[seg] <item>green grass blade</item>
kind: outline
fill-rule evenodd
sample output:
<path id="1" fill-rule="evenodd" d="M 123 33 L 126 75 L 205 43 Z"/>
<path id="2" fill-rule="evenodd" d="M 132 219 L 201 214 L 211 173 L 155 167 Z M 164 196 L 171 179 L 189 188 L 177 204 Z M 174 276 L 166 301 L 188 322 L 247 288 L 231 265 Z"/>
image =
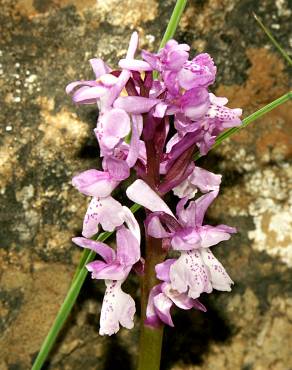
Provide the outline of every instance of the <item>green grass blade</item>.
<path id="1" fill-rule="evenodd" d="M 289 64 L 291 67 L 292 65 L 292 60 L 286 52 L 277 41 L 269 30 L 263 23 L 259 17 L 254 13 L 253 14 L 253 15 L 255 19 L 264 32 L 273 44 L 278 51 L 279 51 Z"/>
<path id="2" fill-rule="evenodd" d="M 184 10 L 187 2 L 187 0 L 177 0 L 176 4 L 174 9 L 167 27 L 159 47 L 159 49 L 163 48 L 167 42 L 168 41 L 173 37 L 175 33 L 179 23 Z"/>

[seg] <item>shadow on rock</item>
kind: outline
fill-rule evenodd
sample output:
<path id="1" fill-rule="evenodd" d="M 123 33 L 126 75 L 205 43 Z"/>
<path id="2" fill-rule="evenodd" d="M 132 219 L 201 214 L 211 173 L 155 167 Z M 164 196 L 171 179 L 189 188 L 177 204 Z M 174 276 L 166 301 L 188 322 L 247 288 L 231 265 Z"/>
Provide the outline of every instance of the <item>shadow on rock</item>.
<path id="1" fill-rule="evenodd" d="M 114 336 L 109 339 L 107 344 L 106 346 L 107 350 L 106 350 L 104 363 L 103 370 L 111 370 L 115 369 L 124 370 L 133 370 L 132 358 L 127 349 L 122 346 L 120 342 L 118 337 Z"/>
<path id="2" fill-rule="evenodd" d="M 187 365 L 200 365 L 203 361 L 203 355 L 208 352 L 210 344 L 216 342 L 226 342 L 232 335 L 231 329 L 221 315 L 214 308 L 210 307 L 210 303 L 207 304 L 208 310 L 206 313 L 177 310 L 173 316 L 174 320 L 175 328 L 165 327 L 162 356 L 161 370 L 169 370 L 176 362 L 181 362 Z"/>

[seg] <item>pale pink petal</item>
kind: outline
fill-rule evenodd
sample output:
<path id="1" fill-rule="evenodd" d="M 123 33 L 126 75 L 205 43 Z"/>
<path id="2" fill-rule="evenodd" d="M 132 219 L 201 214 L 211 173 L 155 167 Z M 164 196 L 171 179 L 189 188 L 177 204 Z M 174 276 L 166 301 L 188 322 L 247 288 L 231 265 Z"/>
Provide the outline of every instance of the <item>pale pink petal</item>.
<path id="1" fill-rule="evenodd" d="M 113 249 L 108 246 L 104 243 L 97 241 L 96 241 L 82 237 L 76 237 L 71 240 L 77 245 L 83 248 L 89 249 L 95 252 L 101 256 L 107 263 L 113 262 L 115 258 L 115 253 Z"/>
<path id="2" fill-rule="evenodd" d="M 79 80 L 81 81 L 76 81 L 72 82 L 67 85 L 65 90 L 67 94 L 71 94 L 76 88 L 76 87 L 80 86 L 87 87 L 93 87 L 97 85 L 97 83 L 96 81 L 88 80 Z"/>
<path id="3" fill-rule="evenodd" d="M 206 170 L 199 167 L 195 167 L 192 174 L 189 176 L 189 180 L 191 184 L 199 188 L 201 192 L 205 193 L 209 191 L 215 190 L 219 190 L 218 189 L 220 185 L 222 176 L 220 175 L 214 174 L 209 171 Z"/>
<path id="4" fill-rule="evenodd" d="M 125 137 L 125 136 L 129 134 L 131 128 L 130 119 L 128 115 L 124 110 L 120 109 L 111 109 L 102 116 L 101 121 L 101 125 L 104 135 L 116 137 L 118 140 Z"/>
<path id="5" fill-rule="evenodd" d="M 72 100 L 76 103 L 88 104 L 92 104 L 93 103 L 107 92 L 108 88 L 104 86 L 100 85 L 92 87 L 89 87 L 84 89 L 80 89 L 72 96 Z"/>
<path id="6" fill-rule="evenodd" d="M 147 71 L 151 71 L 152 69 L 152 67 L 146 62 L 141 60 L 131 59 L 121 59 L 119 62 L 119 67 L 123 69 L 127 69 L 133 71 L 140 71 L 138 72 Z"/>
<path id="7" fill-rule="evenodd" d="M 101 100 L 102 104 L 102 110 L 105 111 L 111 107 L 125 86 L 131 76 L 131 75 L 130 71 L 124 70 L 123 70 L 120 75 L 119 74 L 118 80 L 114 86 L 103 96 Z M 133 59 L 137 48 L 139 39 L 138 34 L 137 32 L 133 32 L 130 39 L 128 50 L 126 55 L 126 59 Z"/>
<path id="8" fill-rule="evenodd" d="M 97 79 L 101 76 L 110 72 L 111 70 L 111 69 L 102 59 L 98 58 L 93 58 L 89 60 L 89 61 L 93 70 L 95 74 L 96 79 Z"/>
<path id="9" fill-rule="evenodd" d="M 170 310 L 173 304 L 173 303 L 165 294 L 161 293 L 157 295 L 156 295 L 153 300 L 155 311 L 161 321 L 170 326 L 173 327 L 174 325 L 171 317 Z"/>
<path id="10" fill-rule="evenodd" d="M 155 106 L 153 115 L 154 117 L 163 118 L 165 116 L 167 108 L 168 108 L 168 105 L 163 102 L 158 103 L 156 106 Z"/>
<path id="11" fill-rule="evenodd" d="M 138 33 L 135 31 L 134 31 L 131 36 L 128 49 L 126 56 L 127 59 L 133 59 L 138 46 L 139 38 Z"/>
<path id="12" fill-rule="evenodd" d="M 194 307 L 194 299 L 190 298 L 186 293 L 180 293 L 172 288 L 171 284 L 167 283 L 163 283 L 161 288 L 163 293 L 178 307 L 182 309 L 186 310 L 190 309 Z"/>
<path id="13" fill-rule="evenodd" d="M 147 98 L 139 96 L 124 96 L 116 99 L 114 103 L 114 107 L 117 108 L 121 109 L 129 113 L 134 114 L 139 114 L 149 112 L 151 108 L 153 108 L 156 104 L 160 102 L 160 100 L 159 99 L 155 99 Z"/>
<path id="14" fill-rule="evenodd" d="M 147 218 L 145 222 L 146 229 L 148 234 L 153 237 L 156 238 L 167 238 L 173 235 L 172 234 L 172 233 L 166 230 L 162 223 L 161 223 L 159 215 L 156 214 L 158 213 L 151 213 Z"/>
<path id="15" fill-rule="evenodd" d="M 153 212 L 160 211 L 164 212 L 174 217 L 172 212 L 167 205 L 151 188 L 151 187 L 142 180 L 138 179 L 133 184 L 129 186 L 126 192 L 128 198 L 132 200 L 132 201 L 141 205 Z"/>
<path id="16" fill-rule="evenodd" d="M 128 267 L 122 265 L 118 262 L 114 262 L 101 266 L 100 261 L 94 261 L 92 262 L 87 264 L 86 267 L 88 271 L 92 273 L 92 278 L 94 279 L 105 280 L 118 280 L 118 281 L 126 279 L 131 269 L 131 267 L 132 266 Z"/>
<path id="17" fill-rule="evenodd" d="M 183 251 L 190 250 L 197 248 L 201 246 L 201 239 L 200 235 L 196 230 L 195 228 L 185 228 L 175 233 L 171 240 L 171 245 L 174 250 L 179 250 Z"/>
<path id="18" fill-rule="evenodd" d="M 209 93 L 210 102 L 214 104 L 222 106 L 227 104 L 228 103 L 228 99 L 225 97 L 218 97 L 213 94 L 214 93 Z"/>
<path id="19" fill-rule="evenodd" d="M 73 177 L 72 181 L 72 185 L 78 189 L 82 193 L 86 195 L 98 197 L 108 197 L 118 184 L 119 182 L 112 179 L 108 172 L 100 171 L 94 169 L 90 169 L 79 174 Z"/>
<path id="20" fill-rule="evenodd" d="M 121 325 L 128 329 L 132 329 L 134 325 L 133 319 L 136 310 L 135 307 L 135 303 L 132 297 L 128 294 L 124 293 L 121 289 L 121 282 L 113 281 L 106 281 L 106 286 L 107 286 L 102 306 L 101 314 L 100 319 L 100 335 L 111 335 L 117 333 Z"/>
<path id="21" fill-rule="evenodd" d="M 219 189 L 210 192 L 202 196 L 195 201 L 196 207 L 196 225 L 202 225 L 203 219 L 206 212 L 211 203 L 212 203 L 217 196 L 218 195 Z"/>
<path id="22" fill-rule="evenodd" d="M 115 76 L 111 74 L 105 74 L 99 77 L 98 82 L 103 83 L 101 84 L 107 87 L 111 87 L 118 82 L 118 77 Z"/>
<path id="23" fill-rule="evenodd" d="M 158 316 L 155 310 L 154 303 L 154 297 L 159 294 L 161 293 L 161 285 L 163 284 L 161 284 L 154 286 L 151 290 L 149 296 L 146 311 L 146 316 L 145 325 L 156 328 L 160 326 L 161 325 L 161 321 Z"/>
<path id="24" fill-rule="evenodd" d="M 214 289 L 222 291 L 231 291 L 231 285 L 234 283 L 226 272 L 222 264 L 218 261 L 208 247 L 200 250 L 201 256 L 204 262 L 209 269 L 211 282 Z"/>
<path id="25" fill-rule="evenodd" d="M 132 115 L 132 124 L 131 139 L 130 143 L 129 150 L 126 161 L 129 167 L 132 168 L 135 164 L 139 156 L 140 144 L 140 142 L 139 138 L 141 134 L 139 131 L 141 126 L 142 116 L 140 115 Z"/>
<path id="26" fill-rule="evenodd" d="M 217 244 L 222 241 L 227 240 L 229 240 L 231 236 L 230 233 L 233 233 L 237 231 L 233 228 L 226 227 L 228 228 L 226 229 L 221 227 L 221 225 L 213 227 L 213 226 L 206 225 L 198 228 L 198 232 L 200 236 L 201 240 L 201 244 L 199 245 L 203 248 L 206 248 Z"/>
<path id="27" fill-rule="evenodd" d="M 177 186 L 173 188 L 173 193 L 180 198 L 184 198 L 191 199 L 195 196 L 198 190 L 197 191 L 197 187 L 191 184 L 188 177 L 187 179 L 186 179 Z"/>
<path id="28" fill-rule="evenodd" d="M 218 190 L 221 182 L 221 175 L 217 175 L 210 172 L 199 167 L 195 167 L 193 171 L 186 180 L 183 181 L 180 185 L 173 189 L 174 194 L 181 198 L 186 197 L 189 199 L 193 198 L 197 192 L 197 189 L 204 193 L 214 190 Z"/>
<path id="29" fill-rule="evenodd" d="M 170 282 L 169 277 L 170 268 L 172 264 L 177 260 L 175 259 L 168 259 L 163 262 L 156 265 L 155 267 L 156 275 L 157 279 L 158 279 L 165 282 Z"/>
<path id="30" fill-rule="evenodd" d="M 109 172 L 110 177 L 117 181 L 121 181 L 127 179 L 130 175 L 130 170 L 128 164 L 124 160 L 112 157 L 106 157 L 104 161 L 106 167 L 108 172 Z"/>
<path id="31" fill-rule="evenodd" d="M 121 265 L 128 266 L 133 266 L 137 262 L 138 262 L 141 256 L 140 251 L 140 247 L 139 243 L 137 239 L 130 230 L 123 226 L 121 226 L 117 231 L 116 235 L 117 245 L 117 260 Z"/>
<path id="32" fill-rule="evenodd" d="M 141 239 L 141 234 L 140 227 L 134 215 L 128 207 L 124 206 L 123 205 L 123 209 L 124 215 L 123 214 L 124 221 L 131 232 L 134 235 L 140 245 Z"/>

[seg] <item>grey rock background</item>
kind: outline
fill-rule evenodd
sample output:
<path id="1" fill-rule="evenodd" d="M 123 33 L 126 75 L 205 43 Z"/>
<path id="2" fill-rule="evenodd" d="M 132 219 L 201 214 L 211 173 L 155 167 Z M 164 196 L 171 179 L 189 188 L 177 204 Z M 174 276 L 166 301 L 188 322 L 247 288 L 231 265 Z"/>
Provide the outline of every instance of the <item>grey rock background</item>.
<path id="1" fill-rule="evenodd" d="M 82 0 L 0 0 L 1 9 L 0 70 L 1 129 L 0 154 L 1 229 L 0 320 L 0 370 L 24 370 L 30 367 L 68 289 L 80 252 L 70 241 L 72 236 L 79 234 L 88 199 L 77 193 L 70 185 L 72 174 L 98 165 L 98 151 L 93 134 L 97 113 L 93 107 L 75 107 L 63 91 L 68 82 L 91 77 L 89 58 L 99 55 L 113 65 L 125 52 L 132 29 L 139 30 L 141 47 L 156 50 L 170 15 L 174 1 Z M 292 204 L 291 169 L 292 147 L 291 103 L 287 103 L 253 124 L 201 161 L 201 165 L 223 174 L 224 180 L 221 193 L 208 215 L 211 222 L 225 223 L 238 227 L 239 233 L 231 240 L 215 249 L 215 254 L 220 258 L 235 282 L 232 294 L 216 293 L 204 298 L 209 313 L 178 312 L 175 316 L 176 329 L 166 330 L 162 369 L 211 370 L 291 370 L 292 312 L 291 282 L 292 250 L 291 232 L 292 228 Z M 285 48 L 289 49 L 289 26 L 291 22 L 291 3 L 284 0 L 236 0 L 194 1 L 189 2 L 176 37 L 180 41 L 188 42 L 196 52 L 210 51 L 218 66 L 218 79 L 213 91 L 229 97 L 231 107 L 243 107 L 245 116 L 289 90 L 288 68 L 258 27 L 251 14 L 255 10 Z M 88 280 L 58 343 L 46 365 L 46 369 L 134 369 L 139 327 L 132 331 L 121 330 L 116 337 L 107 338 L 98 336 L 98 317 L 104 288 L 102 283 Z M 128 288 L 135 294 L 139 283 L 134 279 Z"/>

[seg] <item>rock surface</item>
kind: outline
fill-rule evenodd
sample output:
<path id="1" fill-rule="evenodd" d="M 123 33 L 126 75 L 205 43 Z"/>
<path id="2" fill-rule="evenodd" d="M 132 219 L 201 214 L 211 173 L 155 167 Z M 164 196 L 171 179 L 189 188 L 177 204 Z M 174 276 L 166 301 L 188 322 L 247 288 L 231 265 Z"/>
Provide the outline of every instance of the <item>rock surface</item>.
<path id="1" fill-rule="evenodd" d="M 81 252 L 69 242 L 72 236 L 79 234 L 87 200 L 72 188 L 70 182 L 73 174 L 84 169 L 98 166 L 98 151 L 92 132 L 98 114 L 93 107 L 75 107 L 64 93 L 64 86 L 71 81 L 90 78 L 91 72 L 87 59 L 99 55 L 112 64 L 124 54 L 132 29 L 138 30 L 141 37 L 141 47 L 156 50 L 170 15 L 174 1 L 82 0 L 0 0 L 1 9 L 0 70 L 1 127 L 0 150 L 1 233 L 0 318 L 0 370 L 24 370 L 30 367 L 68 289 Z M 233 292 L 203 297 L 209 313 L 178 312 L 175 316 L 176 329 L 166 330 L 162 369 L 209 370 L 291 370 L 292 315 L 291 280 L 292 256 L 292 208 L 291 176 L 292 142 L 291 103 L 287 103 L 253 124 L 200 161 L 203 166 L 223 174 L 224 180 L 221 194 L 209 213 L 210 222 L 226 223 L 237 227 L 240 233 L 215 251 L 235 281 Z M 252 11 L 256 11 L 284 47 L 288 48 L 291 11 L 286 0 L 236 0 L 194 1 L 189 3 L 177 34 L 177 40 L 190 43 L 196 52 L 209 51 L 218 65 L 218 79 L 213 91 L 229 97 L 231 107 L 243 107 L 245 116 L 288 91 L 288 67 L 263 34 L 252 17 Z M 104 287 L 102 283 L 88 281 L 45 369 L 134 369 L 138 328 L 131 332 L 123 330 L 115 337 L 107 338 L 98 336 L 98 319 Z M 128 289 L 137 290 L 137 280 Z"/>

